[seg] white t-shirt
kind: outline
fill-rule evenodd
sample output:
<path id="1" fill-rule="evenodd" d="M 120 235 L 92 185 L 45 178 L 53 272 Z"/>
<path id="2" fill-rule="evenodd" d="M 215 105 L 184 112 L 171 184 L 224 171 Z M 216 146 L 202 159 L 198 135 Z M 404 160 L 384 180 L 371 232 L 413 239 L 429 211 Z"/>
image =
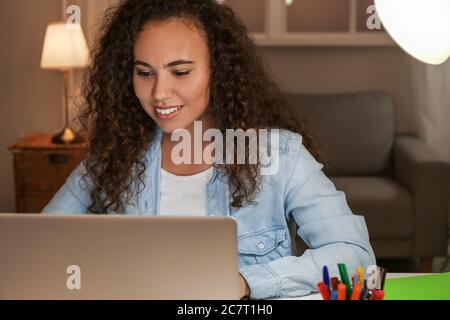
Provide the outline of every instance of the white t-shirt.
<path id="1" fill-rule="evenodd" d="M 210 167 L 209 169 L 194 175 L 188 176 L 178 176 L 161 169 L 161 186 L 160 215 L 167 215 L 206 216 L 207 197 L 206 196 L 206 186 L 213 174 L 213 167 Z"/>

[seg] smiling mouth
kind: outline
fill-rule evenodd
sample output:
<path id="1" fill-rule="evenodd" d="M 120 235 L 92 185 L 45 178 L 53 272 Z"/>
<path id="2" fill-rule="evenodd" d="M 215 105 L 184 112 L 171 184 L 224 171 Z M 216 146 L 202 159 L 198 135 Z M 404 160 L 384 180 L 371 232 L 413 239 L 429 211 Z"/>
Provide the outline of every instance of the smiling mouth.
<path id="1" fill-rule="evenodd" d="M 179 114 L 181 110 L 184 106 L 183 105 L 181 106 L 175 106 L 166 108 L 162 108 L 154 107 L 155 112 L 156 116 L 160 119 L 170 119 L 174 117 Z"/>

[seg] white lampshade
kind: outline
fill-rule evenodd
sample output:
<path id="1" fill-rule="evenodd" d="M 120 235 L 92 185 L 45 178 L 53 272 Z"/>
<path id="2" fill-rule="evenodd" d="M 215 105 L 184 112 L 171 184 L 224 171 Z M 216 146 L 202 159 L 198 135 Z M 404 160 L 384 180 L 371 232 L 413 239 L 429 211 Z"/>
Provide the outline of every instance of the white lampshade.
<path id="1" fill-rule="evenodd" d="M 77 24 L 68 24 L 65 22 L 51 23 L 47 28 L 43 49 L 41 61 L 41 68 L 45 69 L 66 70 L 86 67 L 88 63 L 89 55 L 89 51 L 81 26 Z"/>
<path id="2" fill-rule="evenodd" d="M 440 64 L 446 61 L 450 56 L 450 0 L 375 0 L 376 10 L 378 15 L 386 30 L 391 36 L 404 50 L 417 59 L 426 63 L 433 64 Z"/>

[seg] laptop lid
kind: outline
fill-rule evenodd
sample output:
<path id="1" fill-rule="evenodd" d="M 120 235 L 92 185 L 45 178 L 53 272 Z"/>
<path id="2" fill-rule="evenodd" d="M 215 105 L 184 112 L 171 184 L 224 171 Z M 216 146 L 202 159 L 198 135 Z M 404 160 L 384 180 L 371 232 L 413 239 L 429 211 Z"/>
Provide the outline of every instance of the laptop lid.
<path id="1" fill-rule="evenodd" d="M 239 299 L 239 289 L 237 241 L 237 226 L 234 219 L 227 217 L 179 217 L 157 216 L 89 215 L 74 215 L 0 214 L 0 299 L 177 299 Z"/>

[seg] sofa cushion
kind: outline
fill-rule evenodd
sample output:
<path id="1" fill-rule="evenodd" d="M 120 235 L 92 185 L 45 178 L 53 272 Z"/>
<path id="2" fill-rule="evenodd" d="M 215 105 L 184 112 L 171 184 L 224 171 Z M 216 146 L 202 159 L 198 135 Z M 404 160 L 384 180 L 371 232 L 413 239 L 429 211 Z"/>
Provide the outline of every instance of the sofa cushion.
<path id="1" fill-rule="evenodd" d="M 342 191 L 346 194 L 346 198 L 350 207 L 354 213 L 365 217 L 369 232 L 371 240 L 404 239 L 413 238 L 413 202 L 412 197 L 409 192 L 393 180 L 384 178 L 374 177 L 330 177 L 337 189 Z"/>
<path id="2" fill-rule="evenodd" d="M 359 92 L 327 95 L 312 95 L 287 93 L 286 98 L 290 111 L 300 119 L 306 118 L 309 122 L 310 126 L 319 136 L 324 145 L 329 161 L 330 167 L 325 170 L 326 173 L 335 176 L 374 175 L 378 175 L 386 171 L 389 166 L 390 156 L 394 138 L 394 122 L 392 98 L 388 94 L 379 92 Z"/>

